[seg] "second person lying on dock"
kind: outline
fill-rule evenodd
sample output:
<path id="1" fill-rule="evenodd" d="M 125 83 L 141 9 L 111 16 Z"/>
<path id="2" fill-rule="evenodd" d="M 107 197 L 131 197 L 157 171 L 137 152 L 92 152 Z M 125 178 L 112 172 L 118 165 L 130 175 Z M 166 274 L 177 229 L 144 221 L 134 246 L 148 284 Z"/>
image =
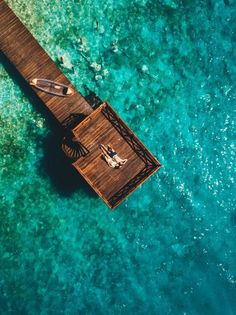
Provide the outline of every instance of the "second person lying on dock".
<path id="1" fill-rule="evenodd" d="M 127 162 L 127 159 L 121 159 L 118 155 L 116 151 L 111 147 L 111 145 L 104 146 L 103 144 L 100 144 L 99 147 L 102 151 L 103 153 L 103 155 L 108 165 L 113 168 L 119 168 Z"/>

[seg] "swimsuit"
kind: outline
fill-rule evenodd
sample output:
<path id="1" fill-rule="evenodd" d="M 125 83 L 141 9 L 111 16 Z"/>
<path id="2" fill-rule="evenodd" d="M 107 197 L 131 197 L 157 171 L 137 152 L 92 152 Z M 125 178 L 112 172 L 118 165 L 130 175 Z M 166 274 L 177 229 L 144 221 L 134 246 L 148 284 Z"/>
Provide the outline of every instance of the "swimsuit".
<path id="1" fill-rule="evenodd" d="M 109 155 L 111 158 L 115 158 L 113 157 L 116 156 L 118 154 L 114 151 L 111 151 L 110 153 L 109 151 Z"/>

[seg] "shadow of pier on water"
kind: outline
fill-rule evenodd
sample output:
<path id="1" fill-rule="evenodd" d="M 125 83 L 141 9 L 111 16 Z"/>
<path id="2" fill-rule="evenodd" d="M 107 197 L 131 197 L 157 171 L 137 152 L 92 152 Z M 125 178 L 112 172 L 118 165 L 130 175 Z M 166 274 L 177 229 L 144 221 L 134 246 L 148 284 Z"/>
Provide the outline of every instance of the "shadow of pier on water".
<path id="1" fill-rule="evenodd" d="M 19 86 L 21 90 L 33 106 L 33 108 L 45 118 L 47 127 L 53 132 L 44 139 L 43 144 L 44 155 L 41 162 L 40 170 L 40 175 L 45 176 L 49 176 L 53 185 L 58 193 L 63 196 L 69 196 L 76 191 L 81 189 L 91 196 L 93 197 L 97 196 L 81 175 L 75 170 L 71 164 L 72 161 L 66 156 L 62 149 L 62 141 L 65 135 L 65 129 L 48 109 L 38 96 L 10 62 L 2 52 L 0 52 L 0 62 L 15 84 Z M 79 114 L 75 114 L 70 121 L 70 127 L 73 127 L 75 123 L 79 123 L 77 122 L 84 118 Z"/>

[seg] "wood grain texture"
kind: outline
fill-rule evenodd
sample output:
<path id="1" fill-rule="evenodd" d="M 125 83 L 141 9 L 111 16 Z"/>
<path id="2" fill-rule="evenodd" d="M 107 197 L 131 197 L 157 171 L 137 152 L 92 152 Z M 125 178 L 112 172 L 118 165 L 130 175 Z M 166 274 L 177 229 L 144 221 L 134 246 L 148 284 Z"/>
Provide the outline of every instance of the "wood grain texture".
<path id="1" fill-rule="evenodd" d="M 119 204 L 133 191 L 147 179 L 152 174 L 160 168 L 160 163 L 145 147 L 121 119 L 108 103 L 104 103 L 72 130 L 76 138 L 86 149 L 88 153 L 84 156 L 82 156 L 72 164 L 82 175 L 87 181 L 106 203 L 110 208 L 114 208 Z M 128 159 L 127 163 L 118 169 L 111 168 L 102 158 L 102 152 L 99 147 L 100 144 L 111 144 L 121 158 Z"/>
<path id="2" fill-rule="evenodd" d="M 65 98 L 52 95 L 36 89 L 34 91 L 55 117 L 61 125 L 65 127 L 65 122 L 70 121 L 71 117 L 83 117 L 82 122 L 76 124 L 72 131 L 74 136 L 68 140 L 65 135 L 63 140 L 62 147 L 67 156 L 71 156 L 75 160 L 72 164 L 110 208 L 114 208 L 119 204 L 131 193 L 149 177 L 162 166 L 159 162 L 138 139 L 117 114 L 108 103 L 102 103 L 94 112 L 92 108 L 60 70 L 10 8 L 6 5 L 4 1 L 0 0 L 0 49 L 15 67 L 27 83 L 34 78 L 43 78 L 61 83 L 67 85 L 75 91 L 75 95 Z M 118 169 L 112 169 L 101 157 L 102 153 L 99 147 L 100 144 L 111 144 L 121 158 L 128 159 L 127 163 Z"/>
<path id="3" fill-rule="evenodd" d="M 75 91 L 74 95 L 66 98 L 55 96 L 38 90 L 32 87 L 38 96 L 57 119 L 61 123 L 72 114 L 82 113 L 87 115 L 91 113 L 92 109 L 87 102 L 61 71 L 19 19 L 3 0 L 0 0 L 0 49 L 15 67 L 24 79 L 28 82 L 35 78 L 43 78 L 64 84 L 70 87 Z"/>

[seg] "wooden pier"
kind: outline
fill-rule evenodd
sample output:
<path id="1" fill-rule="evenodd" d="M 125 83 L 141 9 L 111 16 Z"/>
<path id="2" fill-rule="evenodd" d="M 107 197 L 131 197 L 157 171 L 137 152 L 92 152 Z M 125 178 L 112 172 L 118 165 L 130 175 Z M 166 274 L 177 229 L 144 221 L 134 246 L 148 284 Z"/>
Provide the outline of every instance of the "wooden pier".
<path id="1" fill-rule="evenodd" d="M 44 78 L 61 83 L 69 86 L 75 90 L 71 83 L 52 60 L 14 13 L 3 0 L 0 0 L 0 49 L 15 67 L 25 80 L 28 82 L 32 79 L 37 78 Z M 86 101 L 78 91 L 70 98 L 60 98 L 43 92 L 36 89 L 35 91 L 39 97 L 57 119 L 61 123 L 68 118 L 69 114 L 80 113 L 88 114 L 92 112 L 92 109 Z"/>
<path id="2" fill-rule="evenodd" d="M 48 109 L 65 129 L 65 136 L 62 142 L 62 148 L 66 154 L 71 160 L 72 164 L 110 208 L 114 208 L 119 204 L 134 190 L 156 171 L 160 168 L 160 164 L 156 158 L 150 153 L 121 119 L 108 103 L 104 103 L 94 110 L 85 99 L 75 88 L 18 18 L 3 0 L 0 0 L 0 49 L 27 82 L 35 78 L 43 78 L 64 84 L 72 88 L 75 92 L 72 96 L 66 97 L 58 97 L 33 88 L 35 92 Z M 108 166 L 105 160 L 101 158 L 100 144 L 111 144 L 121 157 L 128 159 L 127 163 L 120 168 L 114 169 Z M 73 117 L 80 117 L 80 122 L 75 126 L 69 123 Z"/>

